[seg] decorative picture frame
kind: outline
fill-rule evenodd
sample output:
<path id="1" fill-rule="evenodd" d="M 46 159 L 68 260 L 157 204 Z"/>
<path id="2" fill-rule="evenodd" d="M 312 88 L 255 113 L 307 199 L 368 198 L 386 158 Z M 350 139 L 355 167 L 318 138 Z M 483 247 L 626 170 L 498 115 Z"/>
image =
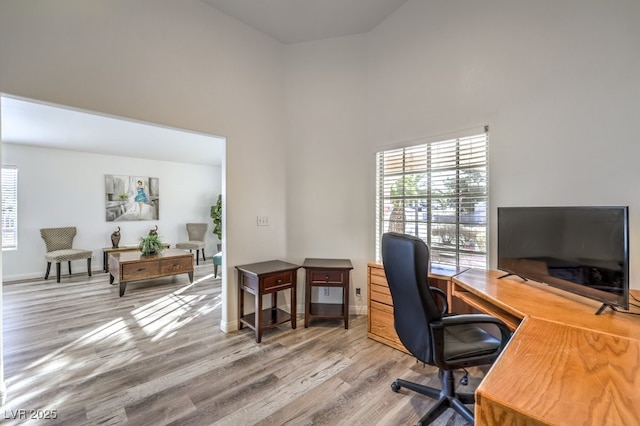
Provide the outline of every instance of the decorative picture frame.
<path id="1" fill-rule="evenodd" d="M 107 222 L 159 220 L 159 178 L 150 177 L 119 175 L 105 175 L 105 217 Z"/>

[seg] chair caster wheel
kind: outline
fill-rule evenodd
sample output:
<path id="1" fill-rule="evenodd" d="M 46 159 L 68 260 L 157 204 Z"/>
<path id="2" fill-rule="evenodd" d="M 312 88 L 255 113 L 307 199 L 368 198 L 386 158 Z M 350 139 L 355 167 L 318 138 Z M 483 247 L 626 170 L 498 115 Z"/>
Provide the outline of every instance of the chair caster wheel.
<path id="1" fill-rule="evenodd" d="M 401 388 L 401 386 L 395 382 L 394 381 L 391 385 L 391 390 L 397 393 Z"/>

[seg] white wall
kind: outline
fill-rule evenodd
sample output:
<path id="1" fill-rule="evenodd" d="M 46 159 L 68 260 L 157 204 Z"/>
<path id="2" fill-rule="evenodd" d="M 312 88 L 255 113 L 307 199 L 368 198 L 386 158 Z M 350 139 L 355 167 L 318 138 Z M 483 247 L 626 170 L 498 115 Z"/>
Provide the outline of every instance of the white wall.
<path id="1" fill-rule="evenodd" d="M 312 256 L 350 257 L 355 264 L 354 281 L 364 285 L 365 259 L 374 259 L 374 151 L 415 138 L 436 135 L 487 124 L 491 126 L 490 157 L 491 235 L 495 241 L 495 207 L 505 205 L 592 204 L 631 205 L 632 280 L 639 289 L 640 265 L 633 255 L 640 243 L 640 201 L 634 186 L 640 176 L 634 163 L 638 155 L 634 117 L 640 109 L 639 3 L 633 0 L 511 2 L 507 0 L 474 1 L 470 0 L 429 1 L 411 0 L 369 34 L 284 47 L 197 1 L 146 0 L 98 2 L 71 0 L 61 3 L 4 0 L 0 16 L 0 92 L 225 136 L 227 140 L 226 176 L 222 177 L 227 211 L 226 291 L 229 303 L 223 312 L 223 323 L 235 321 L 235 286 L 233 265 L 272 258 L 295 261 Z M 255 215 L 269 215 L 271 227 L 255 227 Z M 491 244 L 491 264 L 495 265 L 495 246 Z"/>
<path id="2" fill-rule="evenodd" d="M 360 35 L 289 46 L 286 53 L 286 113 L 288 128 L 287 208 L 288 212 L 287 247 L 292 261 L 302 263 L 306 257 L 330 258 L 349 258 L 353 265 L 350 303 L 352 313 L 366 313 L 366 297 L 355 298 L 355 287 L 361 288 L 362 294 L 366 295 L 366 263 L 372 260 L 370 246 L 373 235 L 369 228 L 374 202 L 368 189 L 373 163 L 367 149 L 366 122 L 368 105 L 367 94 L 367 35 Z M 326 299 L 322 294 L 314 295 L 320 301 L 341 301 L 341 290 L 333 288 Z M 299 282 L 304 283 L 304 271 L 300 269 Z"/>
<path id="3" fill-rule="evenodd" d="M 206 235 L 206 252 L 209 257 L 216 253 L 217 238 L 212 234 L 212 221 L 210 217 L 210 207 L 221 192 L 221 169 L 218 167 L 102 155 L 16 145 L 4 143 L 2 147 L 3 163 L 17 166 L 19 175 L 18 197 L 19 207 L 18 250 L 3 251 L 3 281 L 44 276 L 46 265 L 44 258 L 45 246 L 38 229 L 45 227 L 76 226 L 77 230 L 74 247 L 93 250 L 92 271 L 102 271 L 102 248 L 111 246 L 110 235 L 118 227 L 122 228 L 120 245 L 136 244 L 140 238 L 157 225 L 159 234 L 163 241 L 171 244 L 188 239 L 185 223 L 191 222 L 209 223 L 209 231 Z M 105 222 L 105 207 L 104 180 L 106 174 L 150 176 L 159 178 L 160 188 L 160 220 L 147 221 Z M 72 262 L 73 273 L 86 272 L 86 261 Z M 66 265 L 61 271 L 66 275 Z"/>
<path id="4" fill-rule="evenodd" d="M 234 265 L 274 258 L 286 260 L 286 175 L 284 134 L 282 45 L 197 0 L 117 0 L 103 1 L 69 0 L 62 2 L 6 0 L 0 4 L 0 92 L 153 123 L 226 137 L 226 162 L 223 166 L 223 197 L 226 208 L 223 295 L 229 303 L 223 306 L 221 328 L 233 330 L 236 326 L 237 296 Z M 255 215 L 269 215 L 271 226 L 257 228 Z"/>
<path id="5" fill-rule="evenodd" d="M 490 265 L 495 268 L 495 213 L 497 206 L 522 205 L 629 205 L 631 214 L 631 286 L 640 289 L 640 259 L 633 254 L 640 249 L 640 196 L 635 188 L 640 180 L 640 146 L 637 142 L 636 116 L 640 108 L 640 25 L 640 3 L 626 0 L 586 2 L 579 0 L 530 2 L 453 0 L 433 1 L 411 0 L 366 36 L 348 37 L 295 45 L 287 48 L 287 106 L 289 153 L 288 247 L 292 256 L 333 254 L 356 259 L 355 282 L 362 283 L 366 259 L 374 260 L 374 152 L 418 138 L 429 137 L 490 125 Z M 342 157 L 336 166 L 331 164 L 334 157 Z"/>
<path id="6" fill-rule="evenodd" d="M 637 142 L 637 113 L 640 109 L 640 56 L 637 49 L 640 44 L 640 3 L 626 0 L 585 2 L 579 0 L 565 1 L 512 2 L 505 0 L 487 2 L 459 1 L 426 2 L 411 0 L 371 34 L 371 148 L 424 135 L 433 135 L 484 124 L 490 124 L 490 175 L 491 231 L 490 258 L 492 267 L 496 266 L 496 210 L 497 206 L 524 205 L 629 205 L 631 220 L 631 287 L 640 288 L 640 260 L 632 254 L 640 249 L 640 194 L 636 189 L 640 176 L 637 160 L 640 156 L 640 146 Z"/>

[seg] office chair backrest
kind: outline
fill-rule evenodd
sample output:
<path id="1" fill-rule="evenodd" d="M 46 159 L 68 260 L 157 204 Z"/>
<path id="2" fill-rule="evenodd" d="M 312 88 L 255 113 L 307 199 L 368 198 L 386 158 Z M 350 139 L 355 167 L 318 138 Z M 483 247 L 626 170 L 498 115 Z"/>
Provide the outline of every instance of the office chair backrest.
<path id="1" fill-rule="evenodd" d="M 442 315 L 434 299 L 428 283 L 429 257 L 429 250 L 426 244 L 421 239 L 407 235 L 391 232 L 383 234 L 382 241 L 382 256 L 385 273 L 393 301 L 394 311 L 394 323 L 397 334 L 405 348 L 420 360 L 426 363 L 433 363 L 433 357 L 431 347 L 432 342 L 429 322 L 439 320 Z"/>

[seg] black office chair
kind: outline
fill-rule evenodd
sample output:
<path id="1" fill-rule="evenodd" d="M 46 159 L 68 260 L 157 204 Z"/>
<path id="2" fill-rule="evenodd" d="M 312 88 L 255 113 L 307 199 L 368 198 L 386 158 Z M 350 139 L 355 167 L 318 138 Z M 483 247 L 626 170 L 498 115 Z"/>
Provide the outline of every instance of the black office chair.
<path id="1" fill-rule="evenodd" d="M 394 305 L 394 326 L 401 341 L 407 350 L 420 361 L 438 367 L 441 384 L 441 389 L 429 387 L 400 379 L 395 380 L 391 386 L 393 391 L 397 392 L 403 387 L 438 400 L 436 404 L 419 420 L 418 425 L 430 424 L 448 408 L 452 408 L 473 424 L 474 420 L 473 413 L 463 404 L 474 404 L 474 393 L 456 393 L 455 388 L 453 370 L 467 367 L 491 364 L 498 356 L 509 340 L 511 333 L 507 326 L 500 320 L 489 315 L 479 314 L 448 315 L 439 309 L 433 294 L 445 294 L 438 289 L 429 287 L 427 275 L 429 268 L 429 249 L 421 239 L 412 236 L 395 233 L 385 233 L 382 238 L 382 254 L 384 269 Z M 487 331 L 491 326 L 500 332 L 501 338 L 497 338 Z M 446 309 L 446 298 L 444 304 Z"/>

